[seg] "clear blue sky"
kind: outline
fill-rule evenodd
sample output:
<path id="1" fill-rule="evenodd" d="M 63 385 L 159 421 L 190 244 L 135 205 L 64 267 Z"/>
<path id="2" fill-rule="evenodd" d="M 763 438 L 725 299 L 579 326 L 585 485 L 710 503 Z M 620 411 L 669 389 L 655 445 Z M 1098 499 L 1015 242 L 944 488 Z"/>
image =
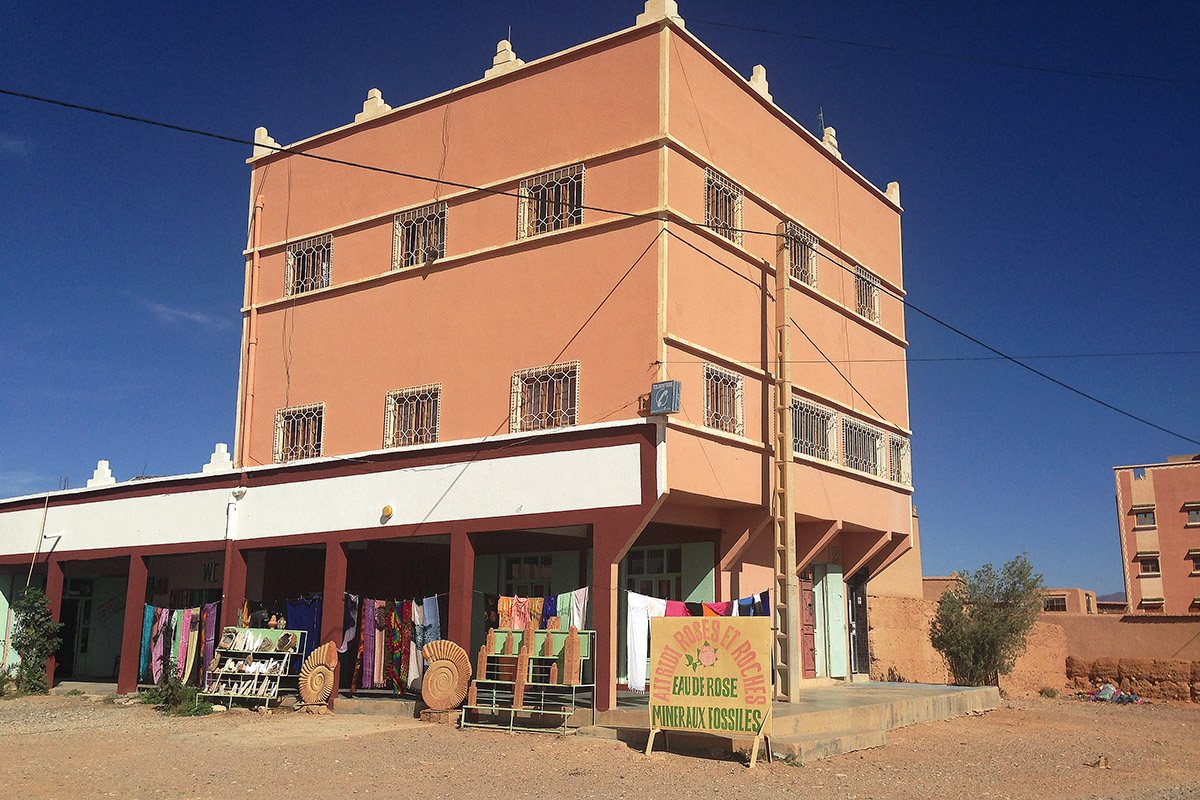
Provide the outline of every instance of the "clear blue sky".
<path id="1" fill-rule="evenodd" d="M 763 62 L 777 103 L 811 129 L 821 106 L 848 162 L 879 186 L 898 180 L 902 188 L 906 288 L 912 302 L 1013 355 L 1047 355 L 1200 349 L 1198 225 L 1200 88 L 1149 82 L 1095 80 L 761 34 L 691 22 L 688 27 L 744 74 Z M 248 179 L 245 148 L 0 96 L 0 297 L 0 497 L 84 484 L 99 457 L 109 459 L 118 478 L 197 471 L 217 441 L 231 441 L 234 428 Z M 372 86 L 396 106 L 478 79 L 510 26 L 519 57 L 537 58 L 631 25 L 641 2 L 572 3 L 344 4 L 53 4 L 15 0 L 0 10 L 0 86 L 249 138 L 259 124 L 284 144 L 348 123 Z M 925 573 L 934 576 L 1027 552 L 1049 583 L 1114 591 L 1122 588 L 1111 466 L 1160 460 L 1199 448 L 1116 415 L 1001 361 L 913 363 L 909 366 L 916 502 L 921 517 Z M 1200 6 L 1175 3 L 720 3 L 683 0 L 684 18 L 1069 69 L 1149 74 L 1188 82 L 1200 78 Z M 1200 355 L 1036 361 L 1038 368 L 1141 416 L 1200 440 Z M 912 359 L 987 355 L 910 311 L 908 329 Z"/>

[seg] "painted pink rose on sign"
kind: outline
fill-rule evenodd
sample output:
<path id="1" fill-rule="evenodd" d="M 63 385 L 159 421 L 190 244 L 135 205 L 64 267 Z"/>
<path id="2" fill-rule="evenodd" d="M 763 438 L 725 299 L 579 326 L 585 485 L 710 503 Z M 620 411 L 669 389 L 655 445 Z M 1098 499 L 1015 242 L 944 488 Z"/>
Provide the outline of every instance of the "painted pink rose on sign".
<path id="1" fill-rule="evenodd" d="M 698 651 L 698 658 L 701 664 L 706 667 L 712 666 L 716 661 L 716 651 L 714 647 L 706 642 Z"/>

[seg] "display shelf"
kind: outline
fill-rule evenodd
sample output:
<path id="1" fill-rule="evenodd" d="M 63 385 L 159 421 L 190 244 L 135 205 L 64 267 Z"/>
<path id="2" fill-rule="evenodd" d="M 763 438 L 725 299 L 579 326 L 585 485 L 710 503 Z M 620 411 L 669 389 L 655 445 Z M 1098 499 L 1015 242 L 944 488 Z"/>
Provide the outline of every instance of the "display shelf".
<path id="1" fill-rule="evenodd" d="M 595 721 L 595 686 L 592 656 L 595 650 L 595 631 L 571 631 L 529 630 L 525 631 L 493 630 L 479 652 L 476 678 L 473 682 L 461 718 L 463 727 L 487 727 L 511 730 L 565 732 L 568 719 L 580 708 L 592 707 L 593 725 Z M 552 728 L 542 722 L 558 722 Z"/>
<path id="2" fill-rule="evenodd" d="M 229 701 L 242 700 L 263 703 L 264 707 L 278 697 L 281 682 L 284 677 L 294 677 L 291 669 L 293 657 L 303 653 L 307 634 L 303 631 L 225 627 L 222 632 L 220 644 L 215 650 L 214 658 L 204 672 L 201 696 Z"/>

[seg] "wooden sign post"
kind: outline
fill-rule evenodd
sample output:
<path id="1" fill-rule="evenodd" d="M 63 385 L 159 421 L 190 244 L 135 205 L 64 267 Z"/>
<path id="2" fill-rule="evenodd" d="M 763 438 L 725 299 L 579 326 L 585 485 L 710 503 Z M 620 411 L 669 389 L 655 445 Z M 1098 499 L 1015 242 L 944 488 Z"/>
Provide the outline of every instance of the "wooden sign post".
<path id="1" fill-rule="evenodd" d="M 771 734 L 771 625 L 768 617 L 661 617 L 650 620 L 651 632 L 649 682 L 650 733 L 646 753 L 650 753 L 656 733 L 661 730 L 683 730 L 725 735 L 746 735 L 755 737 L 750 766 L 756 762 L 760 742 Z"/>

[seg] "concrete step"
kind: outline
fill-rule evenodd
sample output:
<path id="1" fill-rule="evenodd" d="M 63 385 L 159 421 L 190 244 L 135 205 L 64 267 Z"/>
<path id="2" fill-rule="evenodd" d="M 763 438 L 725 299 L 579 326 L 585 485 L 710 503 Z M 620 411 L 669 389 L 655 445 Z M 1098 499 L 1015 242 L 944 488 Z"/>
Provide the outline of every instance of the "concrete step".
<path id="1" fill-rule="evenodd" d="M 886 742 L 886 732 L 874 729 L 862 729 L 836 732 L 827 732 L 796 736 L 772 737 L 770 741 L 772 752 L 776 757 L 790 759 L 801 765 L 851 752 L 884 746 Z M 747 740 L 744 749 L 748 752 L 752 744 L 752 740 Z"/>
<path id="2" fill-rule="evenodd" d="M 375 698 L 366 697 L 362 698 L 355 698 L 340 696 L 335 700 L 333 710 L 339 714 L 354 714 L 394 716 L 408 718 L 419 718 L 416 701 L 383 697 Z"/>
<path id="3" fill-rule="evenodd" d="M 880 697 L 876 700 L 869 695 L 871 688 L 867 685 L 859 684 L 854 687 L 855 702 L 838 707 L 806 709 L 801 713 L 781 713 L 778 708 L 773 720 L 773 734 L 780 737 L 802 736 L 821 731 L 831 732 L 853 730 L 877 729 L 886 731 L 919 723 L 952 718 L 974 712 L 997 708 L 1001 702 L 996 687 L 963 688 L 955 690 L 939 686 L 937 691 L 909 697 L 887 697 L 888 686 L 880 688 Z"/>

